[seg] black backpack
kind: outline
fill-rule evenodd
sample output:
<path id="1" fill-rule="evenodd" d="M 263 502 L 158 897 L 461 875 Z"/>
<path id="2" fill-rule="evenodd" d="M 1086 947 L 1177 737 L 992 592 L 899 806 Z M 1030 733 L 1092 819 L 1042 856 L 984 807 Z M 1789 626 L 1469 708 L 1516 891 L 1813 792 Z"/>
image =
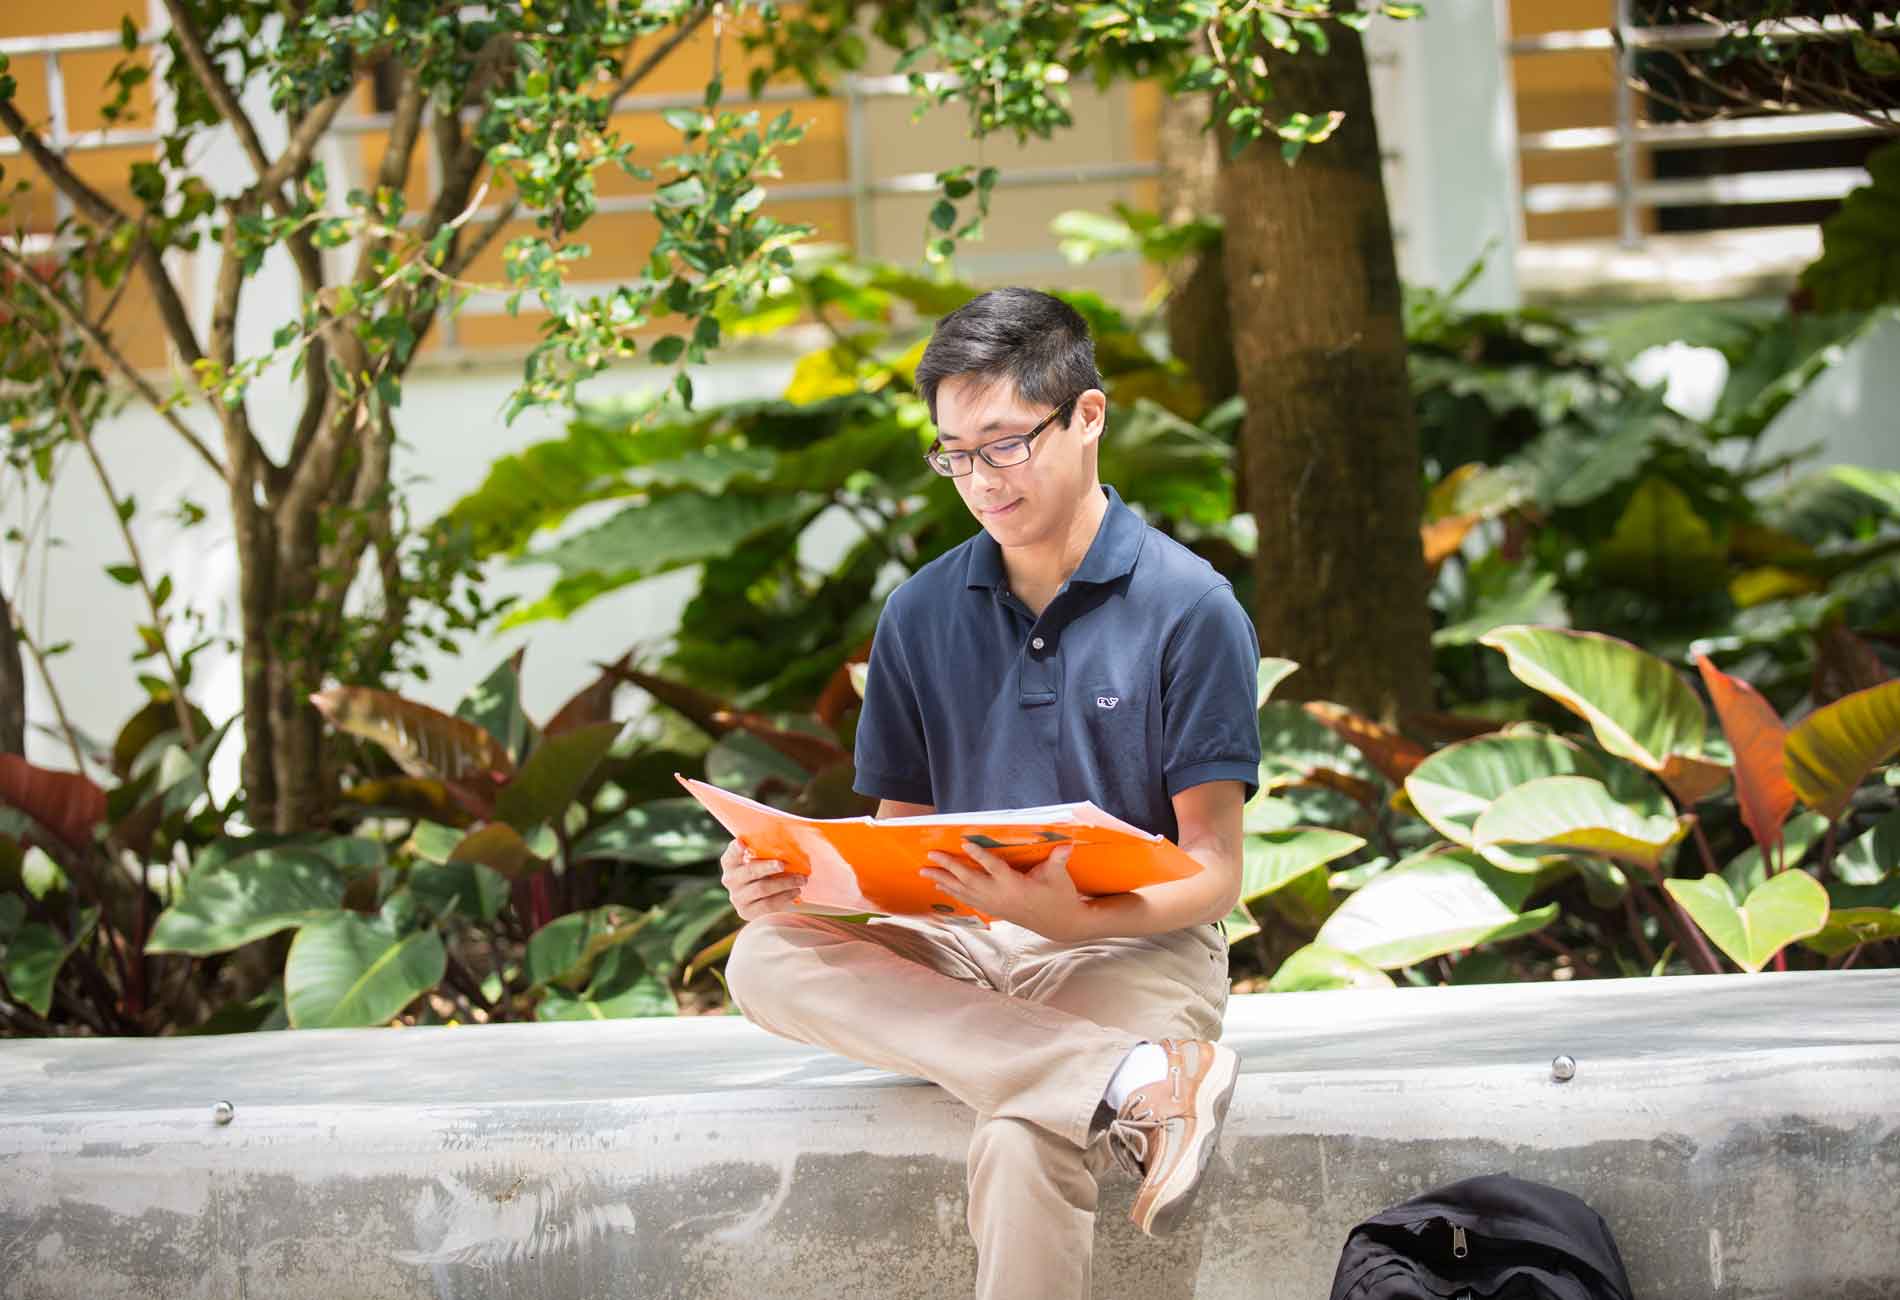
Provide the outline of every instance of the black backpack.
<path id="1" fill-rule="evenodd" d="M 1607 1225 L 1586 1203 L 1566 1192 L 1503 1173 L 1466 1179 L 1417 1196 L 1362 1222 L 1349 1233 L 1329 1297 L 1333 1300 L 1634 1300 L 1625 1267 Z"/>

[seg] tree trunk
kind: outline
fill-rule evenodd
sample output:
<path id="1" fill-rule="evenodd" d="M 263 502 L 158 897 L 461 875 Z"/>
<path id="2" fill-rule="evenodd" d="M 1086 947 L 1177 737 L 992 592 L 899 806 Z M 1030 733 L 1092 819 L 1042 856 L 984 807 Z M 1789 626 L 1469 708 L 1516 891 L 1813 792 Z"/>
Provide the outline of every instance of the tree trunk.
<path id="1" fill-rule="evenodd" d="M 25 745 L 25 670 L 14 626 L 11 606 L 4 593 L 0 593 L 0 752 L 23 756 Z"/>
<path id="2" fill-rule="evenodd" d="M 1342 108 L 1347 116 L 1334 137 L 1285 166 L 1271 137 L 1222 167 L 1223 248 L 1236 362 L 1247 407 L 1244 429 L 1246 493 L 1259 527 L 1254 613 L 1264 651 L 1302 664 L 1281 690 L 1290 697 L 1331 699 L 1386 721 L 1431 708 L 1432 671 L 1426 573 L 1420 544 L 1421 470 L 1407 370 L 1398 281 L 1363 44 L 1355 33 L 1334 27 L 1329 55 L 1268 56 L 1281 110 Z"/>
<path id="3" fill-rule="evenodd" d="M 1189 254 L 1168 272 L 1172 290 L 1164 312 L 1172 351 L 1185 365 L 1211 408 L 1239 392 L 1221 251 L 1218 247 Z M 1201 94 L 1164 97 L 1159 119 L 1158 155 L 1161 163 L 1162 215 L 1170 224 L 1219 212 L 1220 157 L 1216 135 L 1206 129 L 1211 109 L 1211 97 Z"/>

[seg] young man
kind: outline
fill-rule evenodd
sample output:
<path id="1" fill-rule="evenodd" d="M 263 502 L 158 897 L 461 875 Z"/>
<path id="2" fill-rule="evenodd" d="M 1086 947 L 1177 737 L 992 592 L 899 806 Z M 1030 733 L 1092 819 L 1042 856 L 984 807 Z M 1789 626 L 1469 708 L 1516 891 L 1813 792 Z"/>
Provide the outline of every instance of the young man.
<path id="1" fill-rule="evenodd" d="M 876 629 L 856 742 L 856 789 L 879 800 L 879 817 L 1090 801 L 1131 823 L 1173 839 L 1205 868 L 1193 877 L 1116 896 L 1083 898 L 1067 877 L 1065 848 L 1021 874 L 972 842 L 963 855 L 935 854 L 927 874 L 947 893 L 998 919 L 987 930 L 898 917 L 856 925 L 792 911 L 801 878 L 735 844 L 723 856 L 724 880 L 745 925 L 727 964 L 728 986 L 743 1012 L 765 1029 L 875 1066 L 935 1081 L 978 1112 L 969 1155 L 969 1224 L 978 1246 L 978 1296 L 1087 1297 L 1098 1172 L 1109 1154 L 1142 1180 L 1132 1216 L 1144 1232 L 1166 1231 L 1186 1210 L 1213 1147 L 1237 1074 L 1234 1052 L 1215 1043 L 1227 997 L 1227 954 L 1220 924 L 1240 890 L 1242 805 L 1255 789 L 1260 752 L 1255 706 L 1258 642 L 1229 584 L 1203 560 L 1142 522 L 1097 475 L 1106 404 L 1085 321 L 1048 294 L 1007 288 L 983 294 L 939 322 L 916 375 L 938 433 L 927 459 L 954 483 L 983 531 L 913 574 L 889 598 Z"/>

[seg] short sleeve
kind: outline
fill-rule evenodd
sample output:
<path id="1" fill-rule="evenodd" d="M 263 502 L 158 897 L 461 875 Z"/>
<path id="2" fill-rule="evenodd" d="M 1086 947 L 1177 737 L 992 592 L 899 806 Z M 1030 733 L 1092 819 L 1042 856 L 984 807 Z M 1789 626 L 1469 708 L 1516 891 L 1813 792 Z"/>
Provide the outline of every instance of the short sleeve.
<path id="1" fill-rule="evenodd" d="M 855 737 L 853 789 L 868 797 L 928 805 L 934 805 L 920 706 L 904 650 L 896 612 L 897 600 L 886 601 L 875 631 L 866 674 L 863 702 Z"/>
<path id="2" fill-rule="evenodd" d="M 1256 702 L 1259 650 L 1254 626 L 1227 583 L 1209 590 L 1178 624 L 1164 651 L 1161 670 L 1164 785 L 1170 797 L 1209 780 L 1244 781 L 1247 800 L 1257 791 L 1261 750 Z"/>

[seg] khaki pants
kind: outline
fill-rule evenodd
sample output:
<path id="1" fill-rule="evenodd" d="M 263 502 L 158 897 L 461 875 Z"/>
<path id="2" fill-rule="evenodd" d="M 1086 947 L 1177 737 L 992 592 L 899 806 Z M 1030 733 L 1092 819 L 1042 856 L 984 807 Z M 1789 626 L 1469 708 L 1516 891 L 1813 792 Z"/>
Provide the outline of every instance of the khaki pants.
<path id="1" fill-rule="evenodd" d="M 1219 927 L 1203 925 L 1145 938 L 1120 938 L 1068 946 L 1000 921 L 987 930 L 891 918 L 858 925 L 794 912 L 756 918 L 741 931 L 726 967 L 730 992 L 750 1020 L 773 1033 L 835 1052 L 864 1064 L 933 1081 L 976 1110 L 976 1122 L 968 1154 L 969 1224 L 977 1246 L 979 1299 L 1087 1300 L 1098 1174 L 1106 1163 L 1103 1143 L 1092 1144 L 1091 1123 L 1109 1079 L 1133 1045 L 1166 1037 L 1217 1039 L 1227 999 L 1227 952 Z"/>

